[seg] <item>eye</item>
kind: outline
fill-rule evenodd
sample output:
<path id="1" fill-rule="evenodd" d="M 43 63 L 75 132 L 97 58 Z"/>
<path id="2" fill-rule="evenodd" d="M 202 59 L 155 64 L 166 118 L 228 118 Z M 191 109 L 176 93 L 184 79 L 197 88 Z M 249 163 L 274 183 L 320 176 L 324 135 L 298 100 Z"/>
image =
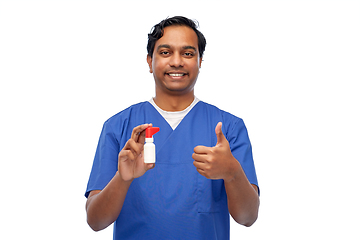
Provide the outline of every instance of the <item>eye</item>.
<path id="1" fill-rule="evenodd" d="M 169 55 L 170 53 L 169 52 L 164 50 L 165 51 L 161 51 L 160 54 L 161 55 Z"/>
<path id="2" fill-rule="evenodd" d="M 195 55 L 191 52 L 186 52 L 183 54 L 187 57 L 192 57 Z"/>

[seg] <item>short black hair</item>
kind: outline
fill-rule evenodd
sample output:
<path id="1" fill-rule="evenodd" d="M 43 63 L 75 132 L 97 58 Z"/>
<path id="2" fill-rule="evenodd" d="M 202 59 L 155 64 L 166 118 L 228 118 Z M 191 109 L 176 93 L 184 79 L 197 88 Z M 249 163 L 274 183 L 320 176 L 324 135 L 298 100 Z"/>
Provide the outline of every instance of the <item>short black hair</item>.
<path id="1" fill-rule="evenodd" d="M 205 50 L 206 42 L 206 40 L 203 34 L 197 29 L 199 25 L 197 21 L 194 21 L 182 16 L 176 16 L 171 18 L 167 18 L 163 20 L 152 28 L 150 34 L 148 34 L 148 38 L 147 51 L 149 56 L 152 57 L 153 54 L 156 41 L 162 37 L 164 32 L 164 28 L 169 26 L 176 25 L 183 26 L 187 26 L 193 29 L 197 35 L 198 39 L 198 46 L 200 58 L 202 58 L 203 54 Z"/>

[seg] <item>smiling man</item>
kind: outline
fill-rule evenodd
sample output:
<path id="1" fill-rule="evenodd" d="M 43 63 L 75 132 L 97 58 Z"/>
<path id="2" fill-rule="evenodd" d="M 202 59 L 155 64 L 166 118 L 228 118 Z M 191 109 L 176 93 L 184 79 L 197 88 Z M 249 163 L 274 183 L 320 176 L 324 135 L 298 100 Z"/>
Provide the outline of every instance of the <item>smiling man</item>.
<path id="1" fill-rule="evenodd" d="M 199 52 L 198 48 L 198 37 L 192 28 L 180 25 L 172 25 L 163 29 L 164 32 L 162 37 L 156 41 L 153 53 L 150 52 L 146 59 L 150 68 L 150 72 L 154 75 L 156 90 L 156 96 L 154 99 L 155 103 L 161 108 L 166 111 L 179 111 L 183 110 L 191 104 L 194 100 L 194 88 L 199 72 L 199 68 L 201 67 L 202 57 Z M 169 96 L 171 100 L 169 102 Z"/>
<path id="2" fill-rule="evenodd" d="M 194 90 L 206 44 L 206 40 L 193 21 L 183 17 L 172 17 L 164 20 L 155 26 L 149 35 L 147 61 L 155 82 L 156 96 L 149 101 L 136 104 L 113 116 L 104 123 L 85 195 L 87 199 L 86 207 L 88 224 L 96 231 L 104 229 L 114 222 L 114 239 L 229 239 L 229 214 L 238 223 L 250 227 L 257 219 L 259 204 L 258 187 L 251 147 L 247 131 L 242 119 L 199 100 L 194 94 Z M 145 164 L 143 156 L 145 129 L 152 125 L 160 127 L 160 132 L 154 136 L 157 152 L 156 164 Z"/>

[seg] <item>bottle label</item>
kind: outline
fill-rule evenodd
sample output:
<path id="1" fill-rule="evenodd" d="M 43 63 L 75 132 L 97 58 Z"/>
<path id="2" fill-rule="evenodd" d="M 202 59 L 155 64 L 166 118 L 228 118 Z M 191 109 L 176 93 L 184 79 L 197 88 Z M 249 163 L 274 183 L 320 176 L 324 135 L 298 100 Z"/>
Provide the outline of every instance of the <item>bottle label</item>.
<path id="1" fill-rule="evenodd" d="M 155 163 L 156 156 L 155 155 L 155 145 L 153 144 L 145 144 L 144 149 L 144 162 L 147 163 Z"/>

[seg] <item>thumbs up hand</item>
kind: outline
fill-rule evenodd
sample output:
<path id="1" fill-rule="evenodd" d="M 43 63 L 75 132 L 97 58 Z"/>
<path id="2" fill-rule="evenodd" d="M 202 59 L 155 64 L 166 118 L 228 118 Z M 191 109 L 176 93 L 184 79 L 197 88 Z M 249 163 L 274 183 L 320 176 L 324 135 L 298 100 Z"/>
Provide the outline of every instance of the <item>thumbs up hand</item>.
<path id="1" fill-rule="evenodd" d="M 223 123 L 219 122 L 215 128 L 215 132 L 217 136 L 217 143 L 214 147 L 198 146 L 194 147 L 194 152 L 192 156 L 194 160 L 193 163 L 199 173 L 209 179 L 224 179 L 224 181 L 229 181 L 233 180 L 240 167 L 240 163 L 235 159 L 231 152 L 230 148 L 229 143 L 222 132 L 221 128 Z"/>

